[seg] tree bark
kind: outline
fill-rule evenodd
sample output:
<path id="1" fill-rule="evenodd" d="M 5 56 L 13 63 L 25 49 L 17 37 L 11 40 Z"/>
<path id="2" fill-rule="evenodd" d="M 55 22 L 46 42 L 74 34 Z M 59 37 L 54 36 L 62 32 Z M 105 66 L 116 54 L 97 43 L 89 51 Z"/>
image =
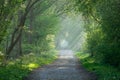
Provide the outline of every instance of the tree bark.
<path id="1" fill-rule="evenodd" d="M 33 9 L 31 9 L 30 14 L 30 21 L 29 25 L 30 23 L 29 30 L 32 31 L 33 27 L 33 15 L 34 17 Z M 32 41 L 32 33 L 29 33 L 28 36 L 28 41 L 31 45 Z"/>
<path id="2" fill-rule="evenodd" d="M 18 42 L 19 52 L 19 56 L 22 56 L 22 31 L 21 29 L 20 35 L 19 44 Z"/>
<path id="3" fill-rule="evenodd" d="M 16 44 L 20 39 L 22 34 L 22 32 L 25 22 L 27 16 L 32 7 L 39 1 L 41 0 L 37 0 L 33 2 L 30 0 L 27 5 L 27 6 L 23 15 L 21 16 L 20 21 L 18 25 L 14 30 L 13 34 L 12 35 L 10 46 L 9 46 L 7 51 L 6 52 L 6 59 L 8 59 L 11 52 Z M 22 44 L 21 42 L 20 44 Z M 18 34 L 18 35 L 17 36 L 17 34 Z M 22 49 L 21 50 L 22 52 Z"/>

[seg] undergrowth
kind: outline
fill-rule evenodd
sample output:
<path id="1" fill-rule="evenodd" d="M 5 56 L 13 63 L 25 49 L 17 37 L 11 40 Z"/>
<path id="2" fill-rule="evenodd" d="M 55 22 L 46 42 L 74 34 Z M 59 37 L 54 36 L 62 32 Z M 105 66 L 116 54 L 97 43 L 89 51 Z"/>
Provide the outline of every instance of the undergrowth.
<path id="1" fill-rule="evenodd" d="M 89 57 L 91 56 L 87 53 L 78 53 L 75 55 L 79 58 L 80 64 L 81 62 L 83 66 L 89 71 L 93 72 L 97 75 L 98 79 L 99 80 L 120 80 L 120 71 L 116 68 L 107 64 L 103 63 L 100 63 L 99 60 L 95 60 L 94 57 Z"/>
<path id="2" fill-rule="evenodd" d="M 22 57 L 18 59 L 9 61 L 9 64 L 8 65 L 3 67 L 2 65 L 0 68 L 0 80 L 22 80 L 23 78 L 24 77 L 28 75 L 30 71 L 32 71 L 34 69 L 50 63 L 56 59 L 57 58 L 56 53 L 58 52 L 52 51 L 48 52 L 44 52 L 40 54 L 36 54 L 30 53 L 29 55 L 25 55 Z"/>

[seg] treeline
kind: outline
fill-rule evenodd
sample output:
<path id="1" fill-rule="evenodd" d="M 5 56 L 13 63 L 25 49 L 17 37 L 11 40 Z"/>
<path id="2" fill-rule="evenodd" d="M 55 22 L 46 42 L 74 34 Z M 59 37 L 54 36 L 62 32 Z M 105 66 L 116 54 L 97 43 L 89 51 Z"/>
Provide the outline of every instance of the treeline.
<path id="1" fill-rule="evenodd" d="M 57 1 L 53 0 L 11 0 L 0 0 L 0 80 L 21 80 L 33 69 L 49 63 L 56 59 L 56 53 L 57 53 L 55 49 L 54 39 L 59 26 L 58 21 L 59 23 L 58 14 L 59 10 L 55 7 L 57 3 Z"/>
<path id="2" fill-rule="evenodd" d="M 120 69 L 120 12 L 120 0 L 76 0 L 75 6 L 77 7 L 77 11 L 81 12 L 84 17 L 85 22 L 85 26 L 87 35 L 86 45 L 84 49 L 84 51 L 85 51 L 91 54 L 91 57 L 94 57 L 96 60 L 96 62 L 105 63 L 109 64 L 116 67 Z"/>
<path id="3" fill-rule="evenodd" d="M 2 60 L 0 62 L 1 65 L 6 63 L 8 61 L 6 60 L 18 58 L 23 55 L 26 54 L 32 53 L 39 54 L 43 52 L 46 52 L 50 50 L 54 49 L 54 40 L 55 34 L 57 30 L 58 18 L 56 17 L 57 15 L 55 12 L 55 7 L 54 9 L 52 8 L 56 1 L 52 0 L 51 1 L 47 0 L 16 0 L 10 0 L 12 1 L 6 0 L 1 0 L 0 3 L 0 49 L 1 53 L 0 55 Z"/>

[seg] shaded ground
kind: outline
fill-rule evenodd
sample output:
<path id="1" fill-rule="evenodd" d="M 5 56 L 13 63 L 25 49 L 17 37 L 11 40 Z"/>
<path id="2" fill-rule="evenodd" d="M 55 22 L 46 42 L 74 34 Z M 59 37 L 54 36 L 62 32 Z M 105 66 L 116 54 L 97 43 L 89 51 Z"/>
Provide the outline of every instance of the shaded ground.
<path id="1" fill-rule="evenodd" d="M 91 73 L 86 71 L 82 66 L 78 64 L 77 60 L 74 56 L 73 52 L 70 50 L 61 50 L 59 56 L 58 61 L 57 59 L 54 63 L 43 67 L 35 70 L 28 76 L 29 77 L 24 80 L 96 80 L 94 75 Z"/>

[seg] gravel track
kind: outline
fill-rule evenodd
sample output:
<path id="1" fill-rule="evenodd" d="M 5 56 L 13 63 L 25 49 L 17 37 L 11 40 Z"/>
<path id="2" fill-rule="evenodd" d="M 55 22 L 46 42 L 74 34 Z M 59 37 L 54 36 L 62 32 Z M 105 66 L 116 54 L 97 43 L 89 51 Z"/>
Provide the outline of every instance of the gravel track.
<path id="1" fill-rule="evenodd" d="M 96 80 L 96 77 L 94 76 L 95 75 L 87 71 L 79 64 L 78 63 L 77 59 L 74 57 L 73 51 L 69 50 L 61 50 L 59 54 L 59 58 L 53 63 L 38 69 L 37 69 L 30 73 L 28 77 L 23 80 Z"/>

